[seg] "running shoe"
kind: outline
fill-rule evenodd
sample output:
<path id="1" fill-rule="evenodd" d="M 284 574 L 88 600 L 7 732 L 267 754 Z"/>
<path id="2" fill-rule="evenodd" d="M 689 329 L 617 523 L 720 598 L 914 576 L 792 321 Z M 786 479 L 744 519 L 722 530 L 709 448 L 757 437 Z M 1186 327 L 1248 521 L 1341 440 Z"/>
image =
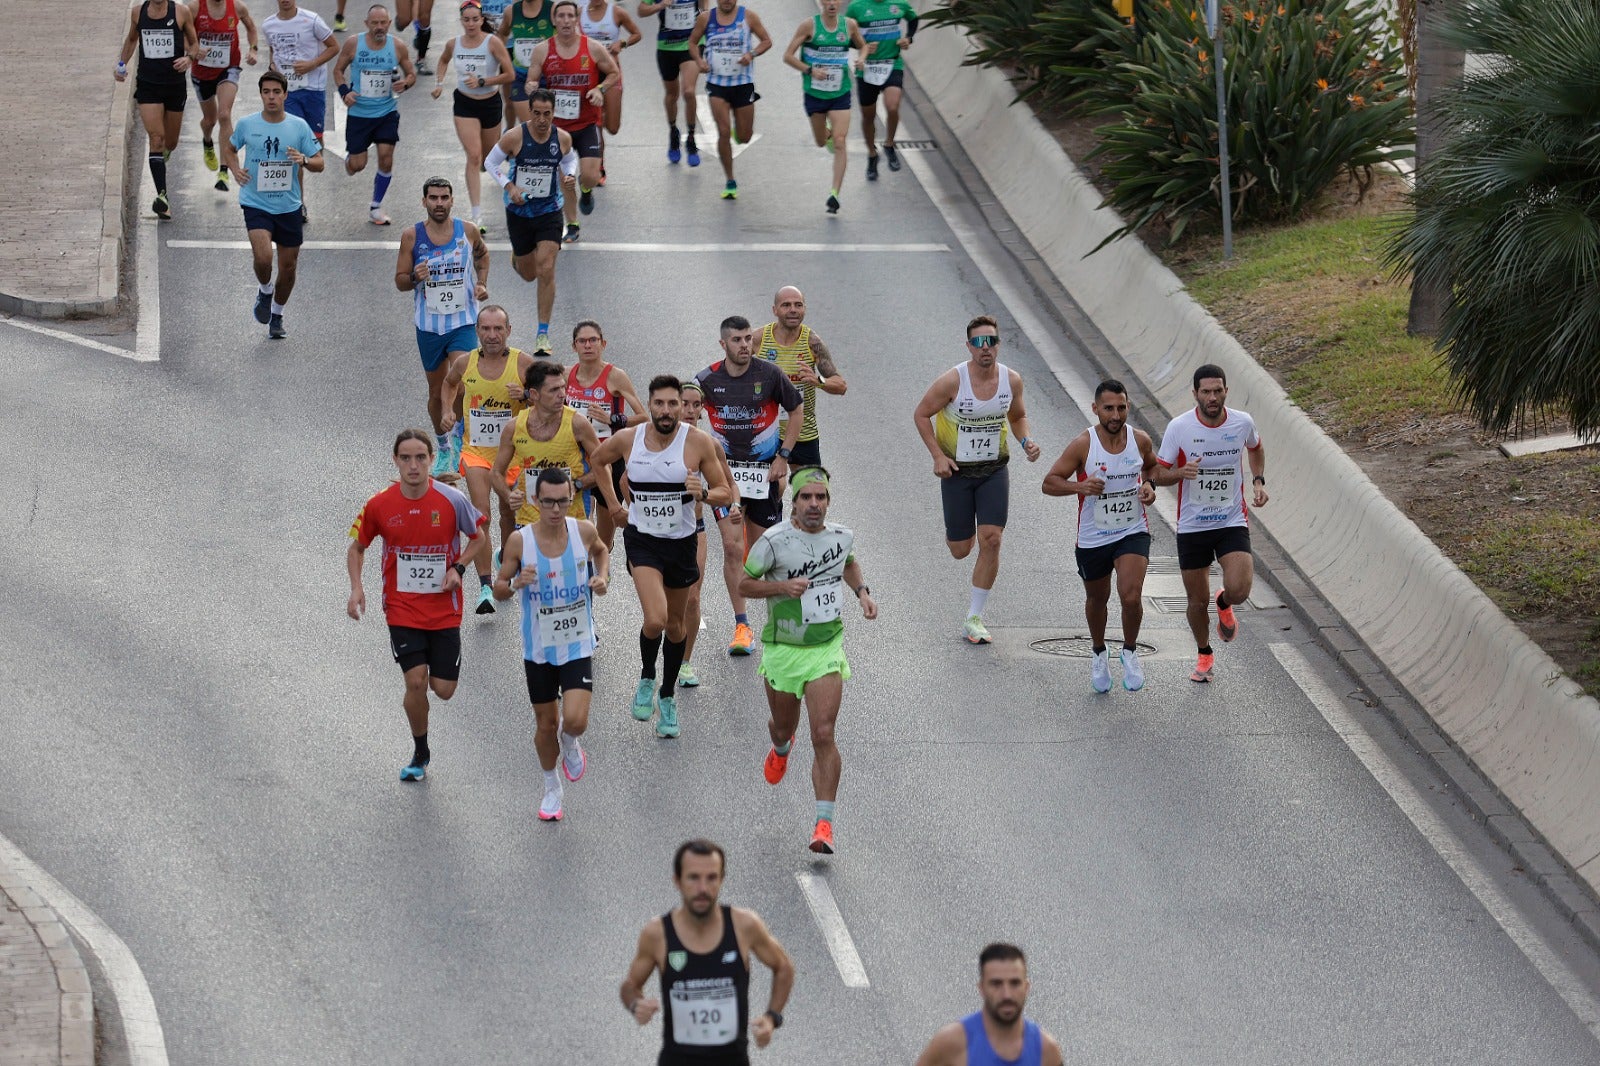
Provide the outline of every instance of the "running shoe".
<path id="1" fill-rule="evenodd" d="M 564 736 L 561 740 L 562 754 L 562 772 L 569 782 L 577 782 L 583 777 L 586 771 L 586 756 L 577 738 L 573 738 L 569 747 Z"/>
<path id="2" fill-rule="evenodd" d="M 286 338 L 288 334 L 281 314 L 273 314 L 269 316 L 268 331 L 269 339 L 277 340 Z"/>
<path id="3" fill-rule="evenodd" d="M 747 656 L 751 654 L 754 641 L 754 634 L 750 626 L 744 623 L 737 623 L 733 637 L 728 648 L 728 655 L 733 656 Z"/>
<path id="4" fill-rule="evenodd" d="M 493 555 L 491 574 L 498 575 L 502 560 L 502 549 L 496 549 Z"/>
<path id="5" fill-rule="evenodd" d="M 686 138 L 684 147 L 687 160 L 688 166 L 693 167 L 698 167 L 701 162 L 692 129 Z"/>
<path id="6" fill-rule="evenodd" d="M 775 786 L 780 783 L 785 775 L 789 758 L 787 754 L 781 755 L 776 752 L 775 748 L 770 748 L 763 764 L 763 775 L 768 784 Z"/>
<path id="7" fill-rule="evenodd" d="M 547 331 L 542 331 L 537 334 L 535 345 L 536 350 L 547 353 L 553 350 L 552 342 Z"/>
<path id="8" fill-rule="evenodd" d="M 216 180 L 213 187 L 218 191 L 225 192 L 229 192 L 228 175 L 228 171 L 224 168 L 218 168 Z"/>
<path id="9" fill-rule="evenodd" d="M 165 193 L 158 193 L 152 204 L 152 209 L 158 218 L 165 220 L 170 220 L 172 215 L 168 198 Z"/>
<path id="10" fill-rule="evenodd" d="M 1108 662 L 1108 652 L 1103 650 L 1094 654 L 1091 663 L 1091 684 L 1094 691 L 1098 693 L 1108 693 L 1112 686 Z"/>
<path id="11" fill-rule="evenodd" d="M 379 226 L 387 226 L 391 224 L 391 220 L 381 206 L 373 206 L 369 208 L 369 221 L 372 225 Z"/>
<path id="12" fill-rule="evenodd" d="M 1128 691 L 1137 691 L 1143 687 L 1145 680 L 1143 671 L 1137 652 L 1122 648 L 1119 653 L 1123 671 L 1123 686 Z"/>
<path id="13" fill-rule="evenodd" d="M 481 236 L 487 238 L 489 231 L 489 225 L 481 219 L 474 222 L 474 224 L 479 230 Z"/>
<path id="14" fill-rule="evenodd" d="M 815 825 L 814 832 L 809 847 L 810 851 L 821 854 L 831 854 L 835 853 L 833 828 L 830 821 L 820 818 Z"/>
<path id="15" fill-rule="evenodd" d="M 898 172 L 903 166 L 895 146 L 887 143 L 883 145 L 883 152 L 888 166 L 891 171 Z"/>
<path id="16" fill-rule="evenodd" d="M 435 72 L 429 65 L 424 57 L 419 56 L 416 61 L 415 66 L 419 78 L 431 75 Z"/>
<path id="17" fill-rule="evenodd" d="M 680 162 L 682 155 L 680 148 L 680 130 L 675 126 L 671 126 L 669 134 L 669 145 L 667 153 L 669 163 L 676 164 Z"/>
<path id="18" fill-rule="evenodd" d="M 679 669 L 677 685 L 680 687 L 698 687 L 700 683 L 699 679 L 692 666 L 686 662 Z"/>
<path id="19" fill-rule="evenodd" d="M 565 229 L 563 239 L 563 243 L 568 244 L 576 243 L 580 238 L 580 225 L 577 223 L 568 223 Z"/>
<path id="20" fill-rule="evenodd" d="M 992 642 L 991 636 L 978 615 L 972 615 L 964 622 L 963 631 L 964 639 L 973 644 L 988 644 Z"/>
<path id="21" fill-rule="evenodd" d="M 480 588 L 475 614 L 480 615 L 491 615 L 496 612 L 491 587 L 483 584 Z"/>
<path id="22" fill-rule="evenodd" d="M 430 472 L 430 477 L 438 479 L 451 471 L 450 459 L 453 446 L 448 438 L 443 446 L 436 445 L 435 460 Z"/>
<path id="23" fill-rule="evenodd" d="M 1218 634 L 1224 642 L 1230 642 L 1234 640 L 1237 634 L 1238 626 L 1233 606 L 1223 607 L 1221 603 L 1223 594 L 1220 590 L 1216 600 L 1218 611 L 1217 622 Z"/>
<path id="24" fill-rule="evenodd" d="M 219 170 L 219 161 L 214 143 L 205 143 L 203 146 L 203 158 L 206 169 L 213 172 Z"/>
<path id="25" fill-rule="evenodd" d="M 265 325 L 269 323 L 270 317 L 270 308 L 272 300 L 272 293 L 262 293 L 258 291 L 255 301 L 253 311 L 254 317 L 258 323 Z"/>
<path id="26" fill-rule="evenodd" d="M 832 214 L 837 214 L 841 205 L 836 195 L 830 194 L 825 203 L 827 213 Z"/>
<path id="27" fill-rule="evenodd" d="M 655 728 L 656 736 L 663 738 L 676 738 L 681 734 L 676 709 L 676 702 L 674 697 L 661 696 L 659 700 L 659 715 Z"/>
<path id="28" fill-rule="evenodd" d="M 1191 682 L 1206 683 L 1211 681 L 1214 663 L 1214 654 L 1199 654 L 1196 667 L 1190 677 Z"/>
<path id="29" fill-rule="evenodd" d="M 539 808 L 538 815 L 539 820 L 552 822 L 561 820 L 563 791 L 559 785 L 553 790 L 547 789 L 544 794 Z"/>
<path id="30" fill-rule="evenodd" d="M 866 173 L 866 177 L 868 181 L 877 181 L 879 177 L 878 162 L 878 155 L 870 155 L 867 160 Z"/>
<path id="31" fill-rule="evenodd" d="M 424 759 L 420 762 L 414 760 L 400 770 L 400 778 L 401 782 L 410 781 L 422 781 L 425 776 L 425 768 L 430 760 Z"/>
<path id="32" fill-rule="evenodd" d="M 594 199 L 592 189 L 581 189 L 579 199 L 579 211 L 584 215 L 589 215 L 593 213 L 594 207 Z"/>
<path id="33" fill-rule="evenodd" d="M 640 678 L 631 709 L 633 717 L 637 720 L 642 722 L 649 721 L 654 715 L 656 711 L 655 681 L 651 678 Z"/>
<path id="34" fill-rule="evenodd" d="M 737 181 L 732 180 L 728 180 L 721 195 L 722 199 L 731 200 L 736 200 L 738 195 Z"/>
<path id="35" fill-rule="evenodd" d="M 347 29 L 347 24 L 343 15 L 336 15 L 333 21 L 332 27 L 335 32 L 343 32 Z"/>

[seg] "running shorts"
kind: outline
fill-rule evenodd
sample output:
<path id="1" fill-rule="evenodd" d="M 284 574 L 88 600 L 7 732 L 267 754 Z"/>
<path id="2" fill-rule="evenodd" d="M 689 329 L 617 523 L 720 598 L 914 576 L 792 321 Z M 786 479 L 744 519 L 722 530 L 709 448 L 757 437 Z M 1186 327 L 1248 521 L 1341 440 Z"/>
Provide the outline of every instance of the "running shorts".
<path id="1" fill-rule="evenodd" d="M 958 473 L 940 481 L 944 520 L 947 540 L 956 542 L 968 540 L 975 536 L 977 527 L 982 525 L 1005 526 L 1008 518 L 1009 488 L 1008 467 L 1003 466 L 982 477 L 965 477 Z"/>
<path id="2" fill-rule="evenodd" d="M 1151 537 L 1148 532 L 1140 531 L 1126 536 L 1114 542 L 1089 549 L 1075 548 L 1078 573 L 1086 583 L 1100 580 L 1112 574 L 1115 568 L 1115 560 L 1123 555 L 1134 554 L 1149 558 Z"/>
<path id="3" fill-rule="evenodd" d="M 688 49 L 665 49 L 657 47 L 656 60 L 660 77 L 663 82 L 677 82 L 680 78 L 681 65 L 692 62 Z"/>
<path id="4" fill-rule="evenodd" d="M 452 681 L 459 679 L 461 643 L 459 627 L 436 630 L 426 630 L 409 627 L 389 625 L 389 631 L 394 659 L 404 673 L 426 664 L 430 676 L 441 680 Z"/>
<path id="5" fill-rule="evenodd" d="M 603 145 L 600 124 L 592 124 L 581 129 L 568 131 L 571 139 L 572 149 L 581 158 L 600 158 L 603 154 Z"/>
<path id="6" fill-rule="evenodd" d="M 547 242 L 559 245 L 563 239 L 564 217 L 561 210 L 557 209 L 534 216 L 521 215 L 508 210 L 506 214 L 507 231 L 514 256 L 519 257 L 528 255 L 534 251 L 537 244 Z"/>
<path id="7" fill-rule="evenodd" d="M 303 242 L 303 217 L 299 209 L 283 213 L 273 213 L 247 206 L 242 208 L 247 231 L 264 230 L 268 232 L 273 243 L 283 248 L 298 248 Z"/>
<path id="8" fill-rule="evenodd" d="M 464 325 L 446 334 L 439 334 L 417 329 L 416 334 L 419 352 L 425 371 L 431 373 L 440 367 L 451 352 L 469 352 L 480 345 L 474 325 Z"/>
<path id="9" fill-rule="evenodd" d="M 326 92 L 322 89 L 299 89 L 288 92 L 285 105 L 286 112 L 302 118 L 311 128 L 319 143 L 323 140 L 326 112 Z"/>
<path id="10" fill-rule="evenodd" d="M 162 105 L 167 111 L 182 112 L 186 107 L 186 90 L 182 81 L 170 83 L 152 83 L 136 79 L 134 94 L 135 102 L 141 105 Z"/>
<path id="11" fill-rule="evenodd" d="M 762 641 L 763 652 L 758 671 L 772 690 L 803 698 L 808 683 L 836 673 L 844 680 L 849 680 L 851 672 L 843 650 L 843 631 L 833 639 L 824 645 L 800 646 Z"/>
<path id="12" fill-rule="evenodd" d="M 498 91 L 487 97 L 479 98 L 470 96 L 457 89 L 453 96 L 453 116 L 459 118 L 475 119 L 483 129 L 494 129 L 500 126 L 503 115 L 503 107 L 501 95 Z"/>
<path id="13" fill-rule="evenodd" d="M 874 106 L 881 92 L 889 88 L 903 88 L 904 69 L 897 69 L 892 71 L 884 85 L 874 85 L 866 81 L 863 75 L 856 78 L 856 86 L 861 107 L 868 108 Z"/>
<path id="14" fill-rule="evenodd" d="M 842 110 L 849 111 L 852 105 L 852 101 L 850 92 L 845 92 L 836 97 L 826 98 L 817 97 L 807 93 L 803 93 L 805 115 L 825 114 L 829 112 Z"/>
<path id="15" fill-rule="evenodd" d="M 700 579 L 700 570 L 697 560 L 697 538 L 692 536 L 678 539 L 662 538 L 643 533 L 630 524 L 624 527 L 623 534 L 627 568 L 630 573 L 636 568 L 649 568 L 658 570 L 662 575 L 664 586 L 669 589 L 688 588 Z"/>
<path id="16" fill-rule="evenodd" d="M 555 703 L 562 694 L 576 690 L 593 691 L 593 675 L 592 658 L 587 656 L 559 665 L 547 664 L 524 660 L 526 679 L 530 702 L 536 705 Z"/>
<path id="17" fill-rule="evenodd" d="M 396 145 L 399 140 L 399 113 L 397 109 L 386 115 L 369 118 L 347 115 L 346 142 L 347 155 L 365 154 L 372 144 Z"/>
<path id="18" fill-rule="evenodd" d="M 735 110 L 753 105 L 760 97 L 753 83 L 727 86 L 708 83 L 707 88 L 708 94 L 713 98 L 724 100 Z"/>
<path id="19" fill-rule="evenodd" d="M 1248 526 L 1228 526 L 1222 528 L 1177 534 L 1177 551 L 1180 570 L 1208 569 L 1213 560 L 1220 560 L 1226 555 L 1236 552 L 1250 553 L 1251 549 Z"/>
<path id="20" fill-rule="evenodd" d="M 196 74 L 191 74 L 192 82 L 197 100 L 202 103 L 215 97 L 220 86 L 224 83 L 238 85 L 241 69 L 237 66 L 228 68 L 217 77 L 209 79 L 202 79 Z"/>

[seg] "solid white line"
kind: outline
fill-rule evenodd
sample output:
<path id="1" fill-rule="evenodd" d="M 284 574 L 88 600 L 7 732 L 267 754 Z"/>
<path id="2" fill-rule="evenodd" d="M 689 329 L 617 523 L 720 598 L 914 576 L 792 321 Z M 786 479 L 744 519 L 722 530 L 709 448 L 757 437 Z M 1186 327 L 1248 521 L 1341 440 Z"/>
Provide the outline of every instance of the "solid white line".
<path id="1" fill-rule="evenodd" d="M 1592 1034 L 1600 1037 L 1600 1002 L 1584 981 L 1566 965 L 1539 932 L 1522 919 L 1515 904 L 1494 881 L 1482 864 L 1462 846 L 1452 831 L 1428 804 L 1420 790 L 1361 726 L 1338 693 L 1331 689 L 1296 646 L 1285 643 L 1271 643 L 1268 647 L 1278 662 L 1431 846 L 1449 866 Z"/>
<path id="2" fill-rule="evenodd" d="M 795 872 L 795 877 L 826 943 L 845 987 L 856 988 L 870 987 L 867 974 L 826 880 L 812 872 Z"/>
<path id="3" fill-rule="evenodd" d="M 153 218 L 140 220 L 137 238 L 135 295 L 138 304 L 135 347 L 140 361 L 159 362 L 161 342 L 161 329 L 159 273 L 159 242 L 158 229 L 160 221 Z M 143 199 L 153 199 L 154 187 L 147 170 L 143 184 L 151 195 Z"/>
<path id="4" fill-rule="evenodd" d="M 748 142 L 742 142 L 733 146 L 732 151 L 733 158 L 737 159 L 746 149 L 762 138 L 762 133 L 756 131 Z"/>
<path id="5" fill-rule="evenodd" d="M 941 243 L 844 243 L 826 242 L 804 243 L 636 243 L 632 242 L 598 242 L 585 240 L 562 248 L 565 254 L 587 251 L 645 253 L 678 252 L 759 252 L 763 253 L 822 252 L 949 253 L 949 246 Z M 313 250 L 383 250 L 393 254 L 399 247 L 397 239 L 393 241 L 354 240 L 305 241 L 303 248 Z M 248 240 L 195 240 L 171 239 L 166 242 L 168 248 L 215 250 L 249 250 Z M 495 251 L 510 251 L 510 244 L 490 241 L 489 248 Z"/>
<path id="6" fill-rule="evenodd" d="M 91 349 L 114 355 L 137 362 L 149 362 L 156 361 L 154 357 L 148 357 L 140 352 L 132 351 L 67 332 L 6 316 L 0 316 L 0 322 L 19 328 Z"/>
<path id="7" fill-rule="evenodd" d="M 129 1066 L 169 1066 L 163 1031 L 155 1005 L 142 971 L 125 943 L 80 900 L 20 851 L 9 839 L 0 834 L 0 858 L 66 922 L 96 960 L 113 994 L 127 1046 Z"/>

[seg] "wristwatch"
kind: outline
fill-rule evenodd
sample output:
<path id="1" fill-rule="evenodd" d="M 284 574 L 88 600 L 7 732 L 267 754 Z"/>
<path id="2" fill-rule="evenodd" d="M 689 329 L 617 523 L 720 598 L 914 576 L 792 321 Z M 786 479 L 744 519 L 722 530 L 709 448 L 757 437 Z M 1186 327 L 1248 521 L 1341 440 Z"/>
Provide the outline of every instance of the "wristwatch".
<path id="1" fill-rule="evenodd" d="M 778 457 L 783 459 L 787 462 L 790 458 L 792 454 L 792 449 L 785 447 L 781 447 L 778 451 Z"/>
<path id="2" fill-rule="evenodd" d="M 1258 483 L 1264 486 L 1266 485 L 1266 479 L 1262 476 L 1257 476 L 1253 477 L 1252 483 L 1254 484 Z"/>
<path id="3" fill-rule="evenodd" d="M 864 594 L 870 594 L 871 590 L 869 586 L 864 583 L 857 587 L 854 591 L 858 598 Z"/>
<path id="4" fill-rule="evenodd" d="M 457 572 L 458 576 L 464 576 L 467 566 L 463 563 L 459 562 L 453 565 L 453 569 Z"/>
<path id="5" fill-rule="evenodd" d="M 771 1019 L 774 1031 L 781 1028 L 784 1021 L 784 1017 L 782 1013 L 778 1011 L 769 1009 L 765 1012 L 765 1016 Z"/>

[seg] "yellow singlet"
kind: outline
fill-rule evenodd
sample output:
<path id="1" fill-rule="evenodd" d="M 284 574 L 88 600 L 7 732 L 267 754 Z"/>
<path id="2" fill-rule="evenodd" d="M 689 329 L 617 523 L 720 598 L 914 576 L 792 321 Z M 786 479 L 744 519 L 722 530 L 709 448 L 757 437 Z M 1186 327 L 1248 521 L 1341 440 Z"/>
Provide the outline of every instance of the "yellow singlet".
<path id="1" fill-rule="evenodd" d="M 810 327 L 802 324 L 795 343 L 787 346 L 779 345 L 775 338 L 776 323 L 769 323 L 762 329 L 758 350 L 761 357 L 776 364 L 801 391 L 805 402 L 805 412 L 798 441 L 806 442 L 817 441 L 820 435 L 816 419 L 816 386 L 812 384 L 800 385 L 796 379 L 799 369 L 803 365 L 815 370 L 815 357 L 810 348 Z M 780 418 L 780 434 L 785 431 L 786 418 Z"/>
<path id="2" fill-rule="evenodd" d="M 463 455 L 472 455 L 491 465 L 495 459 L 501 436 L 523 404 L 510 398 L 509 387 L 518 384 L 519 351 L 513 348 L 508 351 L 503 372 L 497 379 L 487 379 L 479 373 L 480 348 L 471 352 L 461 380 L 460 414 L 464 428 Z"/>
<path id="3" fill-rule="evenodd" d="M 521 486 L 527 500 L 515 515 L 519 525 L 537 522 L 539 512 L 535 500 L 534 484 L 541 469 L 553 467 L 565 467 L 575 483 L 585 472 L 585 460 L 573 430 L 574 408 L 563 406 L 560 425 L 549 441 L 538 441 L 528 431 L 528 419 L 532 409 L 525 409 L 516 415 L 513 425 L 513 457 L 511 466 L 522 468 Z M 573 500 L 566 513 L 572 517 L 583 519 L 585 515 L 582 493 L 574 483 L 572 487 Z"/>

